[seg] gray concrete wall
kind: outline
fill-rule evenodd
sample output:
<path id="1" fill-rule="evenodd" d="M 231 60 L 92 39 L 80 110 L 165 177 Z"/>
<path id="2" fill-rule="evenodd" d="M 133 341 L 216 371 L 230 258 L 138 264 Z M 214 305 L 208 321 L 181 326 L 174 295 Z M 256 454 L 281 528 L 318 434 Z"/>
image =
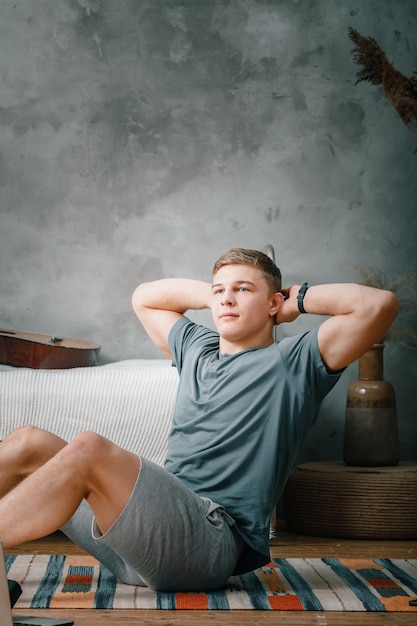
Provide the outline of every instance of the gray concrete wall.
<path id="1" fill-rule="evenodd" d="M 165 276 L 188 276 L 208 280 L 213 260 L 231 246 L 263 248 L 272 243 L 286 284 L 358 280 L 351 262 L 381 269 L 394 279 L 403 272 L 417 269 L 416 235 L 417 145 L 379 88 L 366 83 L 354 86 L 357 67 L 352 61 L 348 27 L 376 38 L 397 68 L 408 76 L 417 68 L 417 5 L 415 0 L 368 0 L 358 3 L 335 0 L 235 0 L 0 0 L 0 326 L 92 340 L 102 343 L 102 361 L 159 356 L 137 323 L 130 304 L 131 293 L 139 282 Z M 417 458 L 417 421 L 416 417 L 417 353 L 396 344 L 386 346 L 386 376 L 396 387 L 403 458 Z M 301 459 L 341 458 L 346 389 L 358 370 L 353 364 L 323 406 L 321 420 L 306 440 Z M 306 317 L 279 331 L 281 337 L 314 325 L 319 320 Z M 407 320 L 417 326 L 415 312 Z"/>

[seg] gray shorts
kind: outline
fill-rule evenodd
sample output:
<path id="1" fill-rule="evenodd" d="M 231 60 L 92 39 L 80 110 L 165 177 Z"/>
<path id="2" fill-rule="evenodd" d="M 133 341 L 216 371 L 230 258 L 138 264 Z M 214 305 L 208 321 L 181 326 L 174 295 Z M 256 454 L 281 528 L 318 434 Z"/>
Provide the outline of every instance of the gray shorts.
<path id="1" fill-rule="evenodd" d="M 154 463 L 141 458 L 141 469 L 130 498 L 121 514 L 105 534 L 100 533 L 88 503 L 84 500 L 74 515 L 61 529 L 68 537 L 98 559 L 118 578 L 125 583 L 146 586 L 163 591 L 201 591 L 223 587 L 234 570 L 242 548 L 242 541 L 234 527 L 234 521 L 221 506 L 192 492 L 176 477 Z"/>

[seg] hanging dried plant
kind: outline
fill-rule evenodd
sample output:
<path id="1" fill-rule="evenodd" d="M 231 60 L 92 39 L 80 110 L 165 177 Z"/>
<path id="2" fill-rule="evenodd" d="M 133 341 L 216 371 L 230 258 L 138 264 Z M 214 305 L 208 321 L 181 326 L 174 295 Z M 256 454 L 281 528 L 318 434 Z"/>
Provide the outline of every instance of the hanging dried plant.
<path id="1" fill-rule="evenodd" d="M 397 111 L 416 142 L 417 138 L 409 125 L 417 122 L 417 80 L 414 76 L 408 78 L 394 68 L 375 39 L 371 37 L 363 37 L 354 28 L 349 28 L 349 37 L 356 46 L 352 51 L 352 56 L 355 63 L 363 67 L 356 75 L 357 79 L 356 84 L 363 81 L 367 81 L 375 85 L 382 85 L 385 96 Z M 417 71 L 413 74 L 417 75 Z"/>
<path id="2" fill-rule="evenodd" d="M 361 278 L 361 283 L 367 286 L 389 290 L 396 294 L 399 307 L 399 312 L 397 318 L 384 337 L 379 341 L 382 343 L 389 340 L 393 340 L 409 348 L 417 349 L 417 333 L 413 328 L 408 325 L 397 326 L 398 317 L 416 310 L 415 288 L 416 276 L 412 273 L 408 273 L 401 276 L 391 283 L 386 274 L 380 270 L 365 267 L 355 264 L 351 264 L 354 270 L 358 273 Z"/>

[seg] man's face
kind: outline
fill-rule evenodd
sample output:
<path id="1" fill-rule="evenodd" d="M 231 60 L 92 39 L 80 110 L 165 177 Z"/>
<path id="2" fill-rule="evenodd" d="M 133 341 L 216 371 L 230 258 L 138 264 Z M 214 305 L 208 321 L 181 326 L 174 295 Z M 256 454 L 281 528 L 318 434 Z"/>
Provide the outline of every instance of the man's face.
<path id="1" fill-rule="evenodd" d="M 272 335 L 272 328 L 277 306 L 275 295 L 270 293 L 269 286 L 261 271 L 255 267 L 237 264 L 223 266 L 213 277 L 211 311 L 216 328 L 220 335 L 220 351 L 232 354 L 249 348 L 269 345 L 273 342 Z"/>

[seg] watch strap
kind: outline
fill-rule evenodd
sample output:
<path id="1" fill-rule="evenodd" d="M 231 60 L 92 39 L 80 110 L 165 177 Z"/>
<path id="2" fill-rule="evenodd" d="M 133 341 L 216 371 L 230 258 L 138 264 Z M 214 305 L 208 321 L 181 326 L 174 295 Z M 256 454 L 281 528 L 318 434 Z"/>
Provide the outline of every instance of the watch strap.
<path id="1" fill-rule="evenodd" d="M 297 296 L 297 302 L 300 313 L 306 314 L 307 312 L 304 307 L 303 301 L 304 301 L 305 294 L 308 288 L 308 284 L 306 281 L 300 288 L 300 289 Z"/>

